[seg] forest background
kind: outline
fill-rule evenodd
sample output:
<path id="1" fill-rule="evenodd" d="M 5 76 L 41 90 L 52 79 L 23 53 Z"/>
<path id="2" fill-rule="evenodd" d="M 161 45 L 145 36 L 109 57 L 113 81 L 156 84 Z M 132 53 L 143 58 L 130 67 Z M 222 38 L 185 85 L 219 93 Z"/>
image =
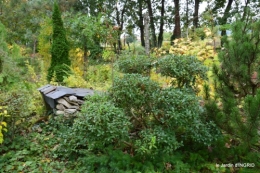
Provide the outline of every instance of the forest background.
<path id="1" fill-rule="evenodd" d="M 260 168 L 260 94 L 259 87 L 260 39 L 259 0 L 218 0 L 214 1 L 192 0 L 124 0 L 120 1 L 108 0 L 45 0 L 0 0 L 0 158 L 0 172 L 257 172 Z M 80 113 L 72 117 L 56 115 L 45 107 L 43 99 L 37 89 L 49 83 L 58 86 L 92 88 L 100 93 L 90 97 L 86 97 Z M 149 19 L 149 25 L 146 25 L 146 14 Z"/>

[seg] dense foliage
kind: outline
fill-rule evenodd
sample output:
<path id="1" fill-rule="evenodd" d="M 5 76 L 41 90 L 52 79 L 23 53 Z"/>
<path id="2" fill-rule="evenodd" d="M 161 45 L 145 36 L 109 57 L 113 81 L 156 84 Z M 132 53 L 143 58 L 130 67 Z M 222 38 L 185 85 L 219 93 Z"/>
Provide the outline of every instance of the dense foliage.
<path id="1" fill-rule="evenodd" d="M 121 72 L 126 73 L 136 73 L 145 75 L 149 75 L 150 71 L 152 67 L 152 59 L 145 56 L 144 55 L 142 56 L 139 55 L 139 56 L 136 55 L 134 56 L 125 55 L 121 57 L 120 58 L 117 62 L 118 62 L 118 67 Z"/>
<path id="2" fill-rule="evenodd" d="M 158 62 L 160 71 L 163 76 L 168 76 L 173 78 L 172 83 L 171 81 L 172 86 L 174 86 L 179 88 L 188 87 L 186 88 L 193 87 L 194 87 L 196 83 L 196 80 L 201 79 L 206 79 L 206 75 L 207 69 L 196 57 L 192 56 L 186 56 L 168 55 L 168 56 L 161 58 Z"/>

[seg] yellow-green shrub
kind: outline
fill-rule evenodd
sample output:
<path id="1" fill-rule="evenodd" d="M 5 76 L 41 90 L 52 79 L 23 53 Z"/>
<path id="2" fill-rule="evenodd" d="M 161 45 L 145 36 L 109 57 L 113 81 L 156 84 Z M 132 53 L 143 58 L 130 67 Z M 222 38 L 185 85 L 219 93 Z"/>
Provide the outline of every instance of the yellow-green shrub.
<path id="1" fill-rule="evenodd" d="M 3 131 L 7 132 L 7 124 L 4 120 L 3 121 L 4 117 L 8 117 L 9 115 L 7 113 L 6 107 L 0 106 L 0 144 L 2 144 L 4 140 L 3 133 Z"/>
<path id="2" fill-rule="evenodd" d="M 64 78 L 63 82 L 64 82 L 66 86 L 71 87 L 83 87 L 81 88 L 87 87 L 87 83 L 84 79 L 83 77 L 78 74 L 74 72 L 72 73 L 74 74 L 68 75 L 70 76 Z"/>
<path id="3" fill-rule="evenodd" d="M 78 76 L 83 76 L 84 72 L 84 65 L 87 65 L 85 64 L 84 63 L 84 56 L 83 58 L 84 53 L 82 49 L 78 48 L 74 48 L 76 49 L 71 49 L 69 53 L 72 61 L 70 62 L 72 63 L 71 66 L 74 74 L 76 74 Z"/>
<path id="4" fill-rule="evenodd" d="M 51 58 L 50 49 L 51 51 L 51 43 L 52 29 L 52 25 L 51 20 L 50 18 L 46 18 L 40 25 L 41 25 L 41 28 L 40 33 L 38 38 L 39 40 L 39 44 L 38 46 L 39 56 L 40 54 L 44 61 L 44 65 L 47 71 L 47 68 L 48 70 L 50 64 Z"/>
<path id="5" fill-rule="evenodd" d="M 181 38 L 182 39 L 178 39 L 174 40 L 174 45 L 170 47 L 169 52 L 169 53 L 173 54 L 190 55 L 197 56 L 198 59 L 202 61 L 206 60 L 207 59 L 212 58 L 215 56 L 214 47 L 211 45 L 207 45 L 207 41 L 206 40 L 204 41 L 198 40 L 200 41 L 191 41 L 191 39 L 187 39 Z"/>

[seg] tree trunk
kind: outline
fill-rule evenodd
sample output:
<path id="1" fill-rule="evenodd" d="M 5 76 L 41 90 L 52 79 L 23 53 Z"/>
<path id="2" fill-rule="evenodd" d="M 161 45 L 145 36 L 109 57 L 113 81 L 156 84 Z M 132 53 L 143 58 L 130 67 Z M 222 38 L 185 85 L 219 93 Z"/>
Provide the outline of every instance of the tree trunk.
<path id="1" fill-rule="evenodd" d="M 189 0 L 186 0 L 186 5 L 185 14 L 186 12 L 185 17 L 184 27 L 186 30 L 186 37 L 188 38 L 189 33 L 188 35 L 189 21 Z"/>
<path id="2" fill-rule="evenodd" d="M 118 54 L 121 49 L 122 51 L 122 46 L 121 42 L 120 37 L 122 31 L 124 20 L 123 22 L 123 17 L 125 10 L 125 6 L 124 6 L 122 11 L 120 16 L 120 13 L 117 7 L 116 8 L 116 18 L 117 24 L 119 27 L 117 31 L 117 38 L 118 50 Z"/>
<path id="3" fill-rule="evenodd" d="M 198 21 L 199 17 L 198 14 L 199 10 L 199 6 L 200 0 L 195 0 L 194 13 L 193 18 L 194 16 L 193 23 L 194 28 L 197 28 L 198 26 Z"/>
<path id="4" fill-rule="evenodd" d="M 139 20 L 138 25 L 140 29 L 140 34 L 141 44 L 144 48 L 145 47 L 144 32 L 143 15 L 142 17 L 142 0 L 138 0 L 138 12 Z"/>
<path id="5" fill-rule="evenodd" d="M 224 14 L 221 20 L 221 23 L 219 24 L 223 25 L 227 23 L 227 20 L 230 15 L 229 11 L 230 11 L 232 4 L 234 0 L 228 0 L 228 3 L 224 12 Z M 223 29 L 221 32 L 221 36 L 225 36 L 226 34 L 226 29 Z"/>
<path id="6" fill-rule="evenodd" d="M 161 4 L 162 4 L 161 8 L 161 12 L 160 25 L 158 39 L 158 47 L 161 47 L 162 45 L 163 40 L 163 36 L 164 28 L 163 30 L 164 24 L 164 17 L 165 9 L 164 4 L 165 6 L 165 0 L 161 0 Z"/>
<path id="7" fill-rule="evenodd" d="M 186 11 L 185 9 L 186 13 L 185 11 L 186 15 L 186 24 L 185 24 L 188 29 L 189 21 L 189 0 L 186 0 Z"/>
<path id="8" fill-rule="evenodd" d="M 180 8 L 179 4 L 179 0 L 174 0 L 175 10 L 175 26 L 173 34 L 175 38 L 180 38 L 181 36 L 180 20 L 179 10 Z"/>
<path id="9" fill-rule="evenodd" d="M 249 8 L 248 10 L 248 6 L 250 2 L 250 0 L 245 0 L 245 6 L 244 6 L 242 19 L 245 20 L 246 15 L 247 16 Z"/>
<path id="10" fill-rule="evenodd" d="M 150 22 L 149 13 L 145 13 L 147 14 L 144 14 L 144 20 L 145 34 L 145 47 L 146 53 L 149 57 L 150 51 L 150 38 L 149 40 L 150 32 L 149 33 L 150 26 L 149 28 Z"/>
<path id="11" fill-rule="evenodd" d="M 151 43 L 151 47 L 156 47 L 157 45 L 157 41 L 155 32 L 155 28 L 153 14 L 151 0 L 147 0 L 148 12 L 149 13 L 150 25 L 152 38 Z"/>

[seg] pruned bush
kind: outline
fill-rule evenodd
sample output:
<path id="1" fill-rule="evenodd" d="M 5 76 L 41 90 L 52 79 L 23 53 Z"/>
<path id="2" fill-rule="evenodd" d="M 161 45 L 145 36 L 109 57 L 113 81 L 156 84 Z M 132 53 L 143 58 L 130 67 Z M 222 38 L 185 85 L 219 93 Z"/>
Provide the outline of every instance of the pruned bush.
<path id="1" fill-rule="evenodd" d="M 113 101 L 116 105 L 117 106 L 124 109 L 125 111 L 130 113 L 133 109 L 136 111 L 141 111 L 145 113 L 150 112 L 152 104 L 154 98 L 153 95 L 157 93 L 160 88 L 158 84 L 156 82 L 152 81 L 147 77 L 143 77 L 142 75 L 138 74 L 127 74 L 122 78 L 117 78 L 114 80 L 114 84 L 109 91 Z"/>
<path id="2" fill-rule="evenodd" d="M 102 150 L 105 146 L 113 144 L 115 146 L 120 146 L 121 142 L 128 138 L 128 131 L 130 124 L 129 119 L 125 115 L 122 109 L 118 108 L 111 102 L 107 96 L 101 95 L 96 95 L 89 97 L 87 97 L 80 114 L 73 124 L 73 128 L 75 135 L 79 135 L 87 139 L 88 148 L 98 148 Z"/>
<path id="3" fill-rule="evenodd" d="M 207 67 L 204 66 L 201 61 L 199 61 L 196 57 L 192 56 L 182 55 L 169 55 L 162 58 L 158 61 L 158 65 L 161 73 L 164 76 L 172 77 L 172 86 L 180 88 L 187 87 L 194 87 L 195 85 L 196 80 L 201 79 L 206 79 L 206 77 Z"/>
<path id="4" fill-rule="evenodd" d="M 214 123 L 203 118 L 204 110 L 199 104 L 199 101 L 194 91 L 190 89 L 180 89 L 171 87 L 164 89 L 160 88 L 157 83 L 152 81 L 148 78 L 138 74 L 127 74 L 122 78 L 117 78 L 114 82 L 114 84 L 110 91 L 110 95 L 115 105 L 125 110 L 126 115 L 130 118 L 132 124 L 130 132 L 131 139 L 134 139 L 134 144 L 136 147 L 139 154 L 154 154 L 158 152 L 170 153 L 180 147 L 184 141 L 191 140 L 195 143 L 199 143 L 204 145 L 208 145 L 219 135 L 219 131 L 215 127 Z"/>
<path id="5" fill-rule="evenodd" d="M 170 87 L 165 89 L 158 93 L 155 99 L 155 103 L 152 110 L 157 121 L 157 124 L 162 124 L 163 127 L 177 134 L 175 136 L 183 136 L 178 138 L 179 142 L 185 141 L 187 139 L 191 139 L 192 141 L 207 145 L 210 145 L 215 138 L 220 134 L 218 130 L 215 126 L 214 123 L 209 120 L 206 120 L 203 115 L 205 110 L 199 105 L 199 101 L 194 92 L 188 89 L 175 89 Z"/>
<path id="6" fill-rule="evenodd" d="M 124 73 L 136 73 L 140 74 L 147 75 L 149 74 L 150 70 L 152 67 L 151 62 L 152 64 L 152 59 L 148 58 L 147 56 L 141 55 L 133 55 L 129 56 L 125 55 L 124 57 L 120 57 L 120 58 L 117 62 L 118 66 L 120 71 Z"/>

